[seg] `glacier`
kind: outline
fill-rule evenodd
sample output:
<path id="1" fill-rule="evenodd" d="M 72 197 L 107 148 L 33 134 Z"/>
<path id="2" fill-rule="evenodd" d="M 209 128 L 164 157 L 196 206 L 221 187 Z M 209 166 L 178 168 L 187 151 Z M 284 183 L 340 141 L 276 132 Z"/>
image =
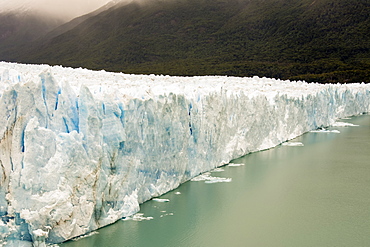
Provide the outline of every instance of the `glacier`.
<path id="1" fill-rule="evenodd" d="M 125 217 L 135 215 L 139 210 L 139 204 L 165 193 L 202 173 L 228 163 L 232 160 L 249 153 L 271 148 L 306 132 L 334 124 L 337 119 L 370 112 L 370 84 L 347 84 L 326 85 L 296 81 L 286 81 L 264 78 L 242 78 L 222 76 L 178 77 L 147 75 L 132 75 L 44 65 L 30 65 L 0 62 L 0 246 L 44 246 L 48 244 L 57 243 L 91 232 Z"/>

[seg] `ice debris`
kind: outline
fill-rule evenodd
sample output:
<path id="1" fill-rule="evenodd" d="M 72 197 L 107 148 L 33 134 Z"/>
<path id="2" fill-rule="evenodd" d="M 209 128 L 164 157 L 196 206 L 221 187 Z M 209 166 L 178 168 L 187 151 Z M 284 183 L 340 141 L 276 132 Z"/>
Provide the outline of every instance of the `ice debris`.
<path id="1" fill-rule="evenodd" d="M 158 202 L 168 202 L 171 200 L 167 199 L 154 198 L 151 200 Z"/>
<path id="2" fill-rule="evenodd" d="M 167 213 L 167 214 L 160 215 L 160 218 L 167 216 L 173 216 L 175 214 L 171 213 Z"/>
<path id="3" fill-rule="evenodd" d="M 225 170 L 223 168 L 219 167 L 220 168 L 216 168 L 210 171 L 211 172 L 224 172 Z"/>
<path id="4" fill-rule="evenodd" d="M 229 163 L 228 166 L 231 167 L 236 167 L 243 166 L 246 164 L 240 163 Z"/>
<path id="5" fill-rule="evenodd" d="M 334 122 L 336 123 L 332 124 L 332 126 L 337 127 L 355 127 L 360 125 L 351 124 L 353 123 L 341 122 Z"/>
<path id="6" fill-rule="evenodd" d="M 209 171 L 205 173 L 201 174 L 197 176 L 190 180 L 195 182 L 200 181 L 204 181 L 206 183 L 214 183 L 227 182 L 231 182 L 232 180 L 231 178 L 215 177 L 211 176 Z"/>
<path id="7" fill-rule="evenodd" d="M 284 146 L 296 147 L 299 146 L 304 146 L 304 144 L 300 142 L 285 142 L 281 144 Z"/>
<path id="8" fill-rule="evenodd" d="M 340 131 L 338 130 L 330 130 L 322 128 L 323 129 L 319 129 L 310 131 L 312 133 L 340 133 Z"/>
<path id="9" fill-rule="evenodd" d="M 145 213 L 137 213 L 131 216 L 126 217 L 121 220 L 125 221 L 129 221 L 130 220 L 135 221 L 139 221 L 150 220 L 154 219 L 153 217 L 149 216 L 145 217 L 144 214 Z"/>

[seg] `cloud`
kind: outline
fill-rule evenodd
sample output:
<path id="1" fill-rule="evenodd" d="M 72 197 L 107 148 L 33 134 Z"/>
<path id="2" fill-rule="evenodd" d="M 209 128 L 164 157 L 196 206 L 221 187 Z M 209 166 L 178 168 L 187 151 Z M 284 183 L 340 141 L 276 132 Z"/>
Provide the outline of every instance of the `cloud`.
<path id="1" fill-rule="evenodd" d="M 71 19 L 78 16 L 88 13 L 104 5 L 111 0 L 0 0 L 0 9 L 6 10 L 23 9 L 27 9 L 40 11 L 44 13 L 65 19 Z"/>

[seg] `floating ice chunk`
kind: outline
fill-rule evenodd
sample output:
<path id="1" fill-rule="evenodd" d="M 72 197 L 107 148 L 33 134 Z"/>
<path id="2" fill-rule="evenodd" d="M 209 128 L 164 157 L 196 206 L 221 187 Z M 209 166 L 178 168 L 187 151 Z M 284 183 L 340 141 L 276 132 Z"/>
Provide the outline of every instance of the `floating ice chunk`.
<path id="1" fill-rule="evenodd" d="M 340 133 L 340 131 L 338 130 L 331 130 L 323 129 L 319 129 L 317 130 L 313 130 L 309 132 L 314 133 Z"/>
<path id="2" fill-rule="evenodd" d="M 236 167 L 243 166 L 246 164 L 238 163 L 239 164 L 235 163 L 229 163 L 228 166 L 231 167 Z"/>
<path id="3" fill-rule="evenodd" d="M 332 130 L 329 132 L 334 133 L 340 133 L 340 131 L 338 130 Z"/>
<path id="4" fill-rule="evenodd" d="M 231 182 L 232 180 L 231 178 L 227 178 L 217 177 L 210 176 L 210 173 L 208 172 L 203 174 L 202 174 L 190 180 L 193 181 L 205 181 L 205 183 L 212 183 L 227 182 Z"/>
<path id="5" fill-rule="evenodd" d="M 151 200 L 155 201 L 160 202 L 168 202 L 171 200 L 167 199 L 154 198 Z"/>
<path id="6" fill-rule="evenodd" d="M 191 179 L 190 181 L 196 182 L 199 181 L 203 181 L 207 180 L 210 176 L 210 172 L 206 172 L 206 173 L 201 174 Z"/>
<path id="7" fill-rule="evenodd" d="M 139 221 L 150 220 L 154 219 L 154 218 L 150 216 L 146 217 L 145 217 L 143 213 L 139 213 L 135 214 L 131 216 L 127 217 L 121 220 L 126 221 L 132 220 L 135 221 Z"/>
<path id="8" fill-rule="evenodd" d="M 304 146 L 304 144 L 300 142 L 286 142 L 281 145 L 286 146 L 292 146 L 290 147 L 295 146 Z"/>
<path id="9" fill-rule="evenodd" d="M 336 122 L 331 126 L 338 127 L 351 127 L 358 126 L 360 125 L 351 124 L 353 123 L 340 122 Z"/>
<path id="10" fill-rule="evenodd" d="M 171 213 L 167 213 L 167 214 L 160 215 L 161 218 L 167 216 L 173 216 L 175 214 Z"/>
<path id="11" fill-rule="evenodd" d="M 221 172 L 226 171 L 222 168 L 216 168 L 211 171 L 212 172 Z"/>
<path id="12" fill-rule="evenodd" d="M 213 176 L 210 180 L 206 180 L 205 183 L 215 183 L 226 182 L 230 182 L 233 180 L 230 178 L 214 177 Z"/>

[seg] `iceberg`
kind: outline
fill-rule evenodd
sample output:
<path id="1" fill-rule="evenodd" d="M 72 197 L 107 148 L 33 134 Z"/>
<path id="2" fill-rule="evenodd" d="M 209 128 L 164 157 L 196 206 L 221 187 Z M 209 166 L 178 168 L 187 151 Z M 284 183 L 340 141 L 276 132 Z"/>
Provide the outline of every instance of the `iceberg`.
<path id="1" fill-rule="evenodd" d="M 23 242 L 35 246 L 57 243 L 88 233 L 126 217 L 136 215 L 140 204 L 176 188 L 182 183 L 249 153 L 274 147 L 309 131 L 333 125 L 337 119 L 370 112 L 370 84 L 333 85 L 311 84 L 300 81 L 286 81 L 256 77 L 242 78 L 222 76 L 178 77 L 147 75 L 132 75 L 44 65 L 29 65 L 0 62 L 0 245 L 9 246 Z"/>
<path id="2" fill-rule="evenodd" d="M 167 199 L 154 198 L 151 200 L 155 201 L 160 202 L 168 202 L 171 200 Z"/>

